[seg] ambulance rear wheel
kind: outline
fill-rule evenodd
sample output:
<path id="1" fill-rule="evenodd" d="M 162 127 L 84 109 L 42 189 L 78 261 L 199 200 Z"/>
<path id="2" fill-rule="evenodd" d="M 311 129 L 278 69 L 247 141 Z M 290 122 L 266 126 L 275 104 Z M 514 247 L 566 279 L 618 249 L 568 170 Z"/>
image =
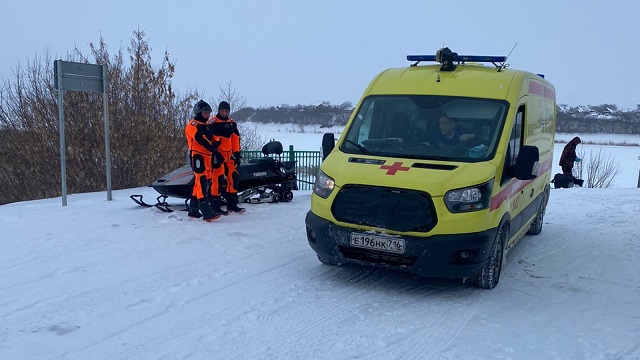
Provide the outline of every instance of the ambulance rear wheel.
<path id="1" fill-rule="evenodd" d="M 542 231 L 543 223 L 544 211 L 545 209 L 541 206 L 538 210 L 538 211 L 534 220 L 531 224 L 529 229 L 527 233 L 533 235 L 539 235 Z"/>
<path id="2" fill-rule="evenodd" d="M 476 277 L 475 282 L 475 286 L 485 289 L 493 289 L 498 284 L 502 268 L 504 255 L 504 246 L 507 235 L 507 225 L 505 224 L 500 229 L 496 237 L 489 260 Z"/>
<path id="3" fill-rule="evenodd" d="M 293 194 L 292 191 L 289 190 L 285 190 L 282 194 L 282 201 L 287 202 L 291 202 L 293 198 Z"/>
<path id="4" fill-rule="evenodd" d="M 533 235 L 538 235 L 542 232 L 543 222 L 546 206 L 548 200 L 549 188 L 547 188 L 544 194 L 540 205 L 537 212 L 536 216 L 534 220 L 531 224 L 529 229 L 527 233 Z"/>

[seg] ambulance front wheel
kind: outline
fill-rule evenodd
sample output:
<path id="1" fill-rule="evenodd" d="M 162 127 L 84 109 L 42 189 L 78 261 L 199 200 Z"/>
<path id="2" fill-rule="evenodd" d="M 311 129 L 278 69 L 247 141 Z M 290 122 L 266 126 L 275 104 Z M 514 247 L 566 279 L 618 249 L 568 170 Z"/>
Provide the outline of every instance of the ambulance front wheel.
<path id="1" fill-rule="evenodd" d="M 496 240 L 493 246 L 489 260 L 477 275 L 475 281 L 475 285 L 484 289 L 493 289 L 498 284 L 502 268 L 504 255 L 504 246 L 508 228 L 507 224 L 501 225 L 501 227 L 496 236 Z"/>
<path id="2" fill-rule="evenodd" d="M 328 260 L 317 254 L 316 253 L 318 260 L 322 263 L 326 265 L 333 266 L 339 265 Z"/>

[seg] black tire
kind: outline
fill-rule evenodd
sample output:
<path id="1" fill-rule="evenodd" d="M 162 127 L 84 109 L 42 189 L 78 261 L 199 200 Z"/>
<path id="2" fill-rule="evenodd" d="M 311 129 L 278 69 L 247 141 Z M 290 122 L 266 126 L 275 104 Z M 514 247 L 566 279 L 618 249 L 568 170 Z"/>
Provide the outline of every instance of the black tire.
<path id="1" fill-rule="evenodd" d="M 529 229 L 526 234 L 534 235 L 538 235 L 542 232 L 543 224 L 544 213 L 545 209 L 541 206 L 538 210 L 536 216 L 534 220 L 531 224 Z"/>
<path id="2" fill-rule="evenodd" d="M 538 212 L 536 213 L 536 217 L 533 221 L 529 227 L 529 231 L 527 231 L 527 234 L 534 235 L 539 235 L 542 231 L 542 224 L 544 221 L 544 213 L 547 207 L 546 197 L 542 199 L 542 202 L 540 202 L 540 206 L 538 208 Z"/>
<path id="3" fill-rule="evenodd" d="M 500 229 L 496 236 L 496 240 L 492 249 L 492 252 L 488 262 L 476 276 L 474 284 L 478 287 L 485 289 L 493 289 L 499 282 L 501 272 L 503 263 L 505 242 L 507 235 L 507 225 L 505 224 Z"/>
<path id="4" fill-rule="evenodd" d="M 318 259 L 321 263 L 326 264 L 324 265 L 334 266 L 339 265 L 325 259 L 318 254 L 316 254 Z"/>
<path id="5" fill-rule="evenodd" d="M 282 201 L 285 202 L 291 202 L 293 198 L 293 194 L 292 191 L 288 190 L 285 190 L 282 194 Z"/>
<path id="6" fill-rule="evenodd" d="M 527 233 L 533 235 L 539 235 L 542 231 L 542 226 L 544 219 L 544 214 L 547 210 L 547 205 L 549 202 L 549 196 L 551 189 L 547 187 L 542 198 L 542 202 L 540 203 L 540 207 L 538 208 L 538 212 L 536 213 L 536 217 L 531 224 Z"/>

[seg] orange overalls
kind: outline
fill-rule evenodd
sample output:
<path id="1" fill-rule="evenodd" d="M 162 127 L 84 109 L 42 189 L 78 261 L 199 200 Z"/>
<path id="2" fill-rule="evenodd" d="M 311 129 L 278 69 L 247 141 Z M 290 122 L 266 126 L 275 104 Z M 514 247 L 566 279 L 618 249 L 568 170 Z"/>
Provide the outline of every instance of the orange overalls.
<path id="1" fill-rule="evenodd" d="M 185 128 L 185 135 L 187 139 L 191 167 L 194 173 L 195 179 L 192 194 L 196 199 L 200 200 L 206 197 L 208 183 L 211 178 L 212 168 L 212 154 L 216 152 L 216 148 L 220 142 L 215 140 L 206 126 L 206 122 L 193 118 L 187 124 Z"/>
<path id="2" fill-rule="evenodd" d="M 214 138 L 219 139 L 220 143 L 217 149 L 221 157 L 221 163 L 213 165 L 212 174 L 212 183 L 221 184 L 226 174 L 227 180 L 227 185 L 225 191 L 229 196 L 238 194 L 239 176 L 237 169 L 239 163 L 240 147 L 240 137 L 236 122 L 229 118 L 223 119 L 216 115 L 211 117 L 207 123 L 208 127 L 212 133 Z M 220 196 L 220 190 L 216 185 L 216 190 L 212 185 L 210 193 L 213 196 Z"/>

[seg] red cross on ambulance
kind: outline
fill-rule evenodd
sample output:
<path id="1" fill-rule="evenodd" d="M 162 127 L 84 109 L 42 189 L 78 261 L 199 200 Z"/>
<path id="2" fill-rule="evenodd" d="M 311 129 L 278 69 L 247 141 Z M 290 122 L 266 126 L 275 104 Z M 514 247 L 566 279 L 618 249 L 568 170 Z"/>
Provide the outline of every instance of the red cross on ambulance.
<path id="1" fill-rule="evenodd" d="M 387 175 L 395 175 L 397 171 L 409 171 L 411 167 L 408 167 L 402 166 L 403 162 L 394 162 L 394 164 L 389 166 L 390 165 L 384 165 L 380 166 L 380 169 L 387 170 L 386 176 Z"/>

